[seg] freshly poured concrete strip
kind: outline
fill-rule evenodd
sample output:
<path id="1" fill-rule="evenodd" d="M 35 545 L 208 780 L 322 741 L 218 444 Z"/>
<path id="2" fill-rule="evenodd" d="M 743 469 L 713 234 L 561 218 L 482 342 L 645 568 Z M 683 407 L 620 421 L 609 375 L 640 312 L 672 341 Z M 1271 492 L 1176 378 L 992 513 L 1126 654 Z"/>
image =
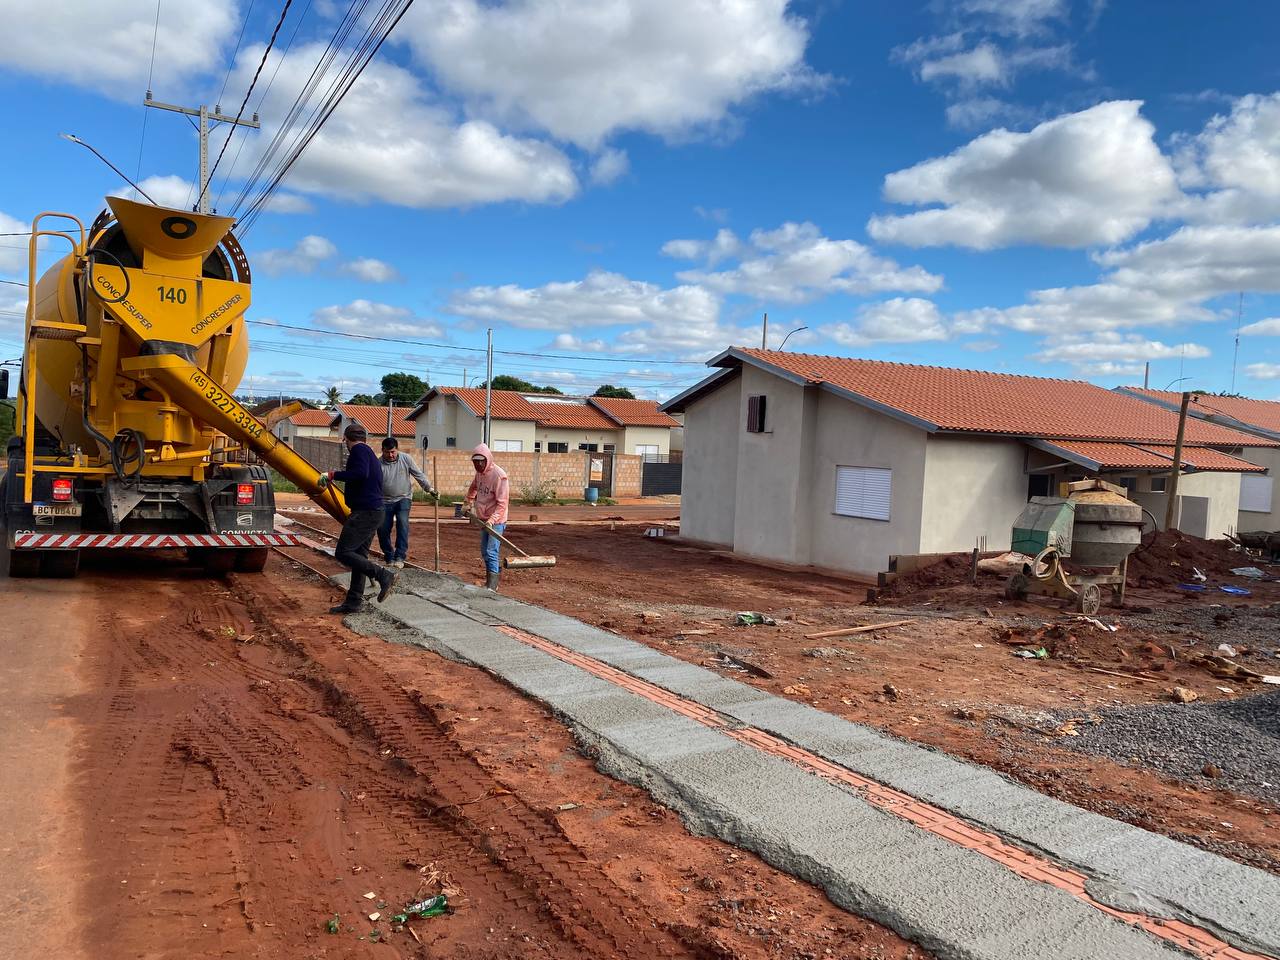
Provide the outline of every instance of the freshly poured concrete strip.
<path id="1" fill-rule="evenodd" d="M 1277 954 L 1280 881 L 1267 874 L 1046 798 L 993 773 L 727 679 L 578 621 L 439 577 L 406 571 L 404 587 L 416 595 L 396 594 L 379 611 L 419 634 L 390 633 L 484 668 L 558 711 L 597 752 L 601 767 L 649 790 L 696 828 L 757 852 L 780 868 L 823 887 L 836 903 L 885 923 L 944 957 L 1171 957 L 1180 952 L 1053 887 L 1025 880 L 980 854 L 945 841 L 880 810 L 850 792 L 509 637 L 492 626 L 503 623 L 549 639 L 784 739 L 886 785 L 891 785 L 1079 869 L 1098 881 L 1091 893 L 1116 905 L 1190 919 L 1247 949 Z"/>

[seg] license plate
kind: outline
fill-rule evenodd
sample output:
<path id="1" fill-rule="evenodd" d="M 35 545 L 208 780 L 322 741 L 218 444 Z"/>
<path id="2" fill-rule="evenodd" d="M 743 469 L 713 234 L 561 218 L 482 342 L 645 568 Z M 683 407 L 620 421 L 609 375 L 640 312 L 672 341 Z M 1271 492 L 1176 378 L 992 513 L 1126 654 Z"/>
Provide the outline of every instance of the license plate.
<path id="1" fill-rule="evenodd" d="M 82 513 L 82 506 L 77 503 L 67 503 L 63 504 L 33 504 L 33 516 L 70 517 L 80 517 Z"/>

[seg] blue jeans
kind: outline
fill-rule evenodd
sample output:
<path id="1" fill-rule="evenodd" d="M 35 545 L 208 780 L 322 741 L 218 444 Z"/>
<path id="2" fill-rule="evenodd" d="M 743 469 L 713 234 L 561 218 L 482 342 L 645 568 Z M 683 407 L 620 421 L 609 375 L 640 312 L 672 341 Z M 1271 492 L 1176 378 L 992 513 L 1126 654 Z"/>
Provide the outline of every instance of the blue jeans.
<path id="1" fill-rule="evenodd" d="M 500 569 L 500 542 L 497 538 L 490 535 L 488 531 L 482 529 L 480 543 L 482 556 L 484 560 L 486 569 L 490 573 L 498 573 Z M 505 523 L 502 524 L 490 524 L 491 528 L 500 534 L 505 531 Z"/>
<path id="2" fill-rule="evenodd" d="M 380 548 L 387 562 L 406 559 L 409 539 L 409 519 L 412 499 L 401 499 L 383 505 L 384 515 L 378 534 Z M 391 542 L 391 534 L 393 523 L 396 527 L 396 539 L 394 551 Z"/>

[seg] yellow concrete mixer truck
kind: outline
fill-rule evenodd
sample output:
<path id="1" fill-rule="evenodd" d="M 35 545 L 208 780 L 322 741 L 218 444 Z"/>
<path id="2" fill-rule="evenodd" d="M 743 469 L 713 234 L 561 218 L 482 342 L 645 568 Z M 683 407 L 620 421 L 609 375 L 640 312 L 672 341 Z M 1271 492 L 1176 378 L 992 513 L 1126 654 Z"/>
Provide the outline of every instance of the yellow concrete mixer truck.
<path id="1" fill-rule="evenodd" d="M 212 572 L 262 570 L 270 547 L 294 542 L 274 527 L 274 496 L 267 467 L 274 467 L 341 522 L 348 513 L 340 491 L 321 484 L 319 472 L 276 437 L 232 396 L 245 370 L 249 347 L 244 317 L 250 302 L 250 266 L 226 218 L 109 197 L 108 206 L 86 232 L 82 222 L 67 214 L 42 214 L 34 220 L 29 253 L 29 289 L 24 356 L 16 393 L 15 434 L 7 446 L 7 468 L 0 483 L 0 567 L 10 576 L 74 576 L 83 550 L 182 549 Z M 36 280 L 36 249 L 50 243 L 68 243 L 71 251 Z M 252 451 L 258 463 L 243 463 L 238 451 Z"/>

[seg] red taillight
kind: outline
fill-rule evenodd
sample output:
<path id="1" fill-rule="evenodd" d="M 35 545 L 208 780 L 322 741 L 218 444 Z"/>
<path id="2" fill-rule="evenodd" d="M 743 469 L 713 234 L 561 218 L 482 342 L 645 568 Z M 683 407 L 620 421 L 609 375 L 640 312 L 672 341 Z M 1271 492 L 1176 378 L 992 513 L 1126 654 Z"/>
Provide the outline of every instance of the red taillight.
<path id="1" fill-rule="evenodd" d="M 239 483 L 237 486 L 237 496 L 236 501 L 237 505 L 250 505 L 254 503 L 254 485 L 251 483 Z"/>
<path id="2" fill-rule="evenodd" d="M 53 479 L 52 486 L 52 499 L 56 501 L 70 501 L 72 498 L 73 486 L 73 480 L 65 478 Z"/>

